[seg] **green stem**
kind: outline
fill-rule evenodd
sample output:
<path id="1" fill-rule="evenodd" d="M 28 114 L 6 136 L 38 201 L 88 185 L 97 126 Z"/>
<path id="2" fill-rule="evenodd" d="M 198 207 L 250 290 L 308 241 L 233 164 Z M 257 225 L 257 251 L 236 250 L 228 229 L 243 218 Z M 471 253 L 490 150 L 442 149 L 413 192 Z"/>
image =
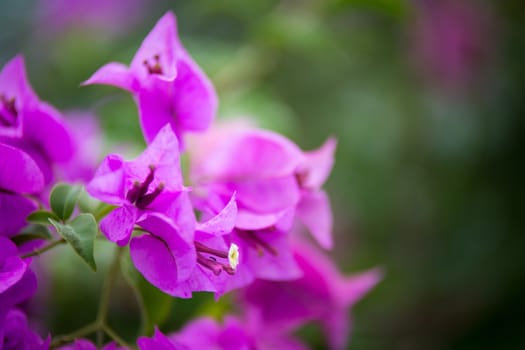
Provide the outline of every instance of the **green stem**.
<path id="1" fill-rule="evenodd" d="M 106 274 L 103 284 L 99 305 L 96 322 L 101 325 L 105 325 L 107 318 L 108 309 L 111 295 L 111 291 L 115 282 L 116 276 L 119 271 L 120 267 L 120 262 L 122 254 L 124 250 L 122 247 L 118 247 L 116 251 L 108 271 Z"/>
<path id="2" fill-rule="evenodd" d="M 110 327 L 106 325 L 103 328 L 104 332 L 111 338 L 121 346 L 127 348 L 127 349 L 131 349 L 131 346 L 124 340 Z"/>
<path id="3" fill-rule="evenodd" d="M 55 348 L 59 346 L 73 341 L 78 338 L 80 338 L 95 332 L 99 329 L 99 325 L 96 323 L 91 323 L 74 331 L 70 333 L 58 336 L 54 338 L 50 345 L 51 349 Z"/>
<path id="4" fill-rule="evenodd" d="M 66 243 L 67 242 L 63 239 L 59 239 L 59 240 L 54 241 L 43 247 L 35 250 L 29 253 L 27 253 L 21 256 L 22 259 L 34 256 L 37 256 L 59 245 Z"/>
<path id="5" fill-rule="evenodd" d="M 104 278 L 98 310 L 96 319 L 93 323 L 67 334 L 55 337 L 51 344 L 51 348 L 57 347 L 65 343 L 71 342 L 78 338 L 97 332 L 97 343 L 100 347 L 103 341 L 104 332 L 114 341 L 124 347 L 131 349 L 132 347 L 110 327 L 107 324 L 107 318 L 112 289 L 117 275 L 120 269 L 120 263 L 121 257 L 124 251 L 124 247 L 118 247 L 115 252 L 113 259 Z"/>

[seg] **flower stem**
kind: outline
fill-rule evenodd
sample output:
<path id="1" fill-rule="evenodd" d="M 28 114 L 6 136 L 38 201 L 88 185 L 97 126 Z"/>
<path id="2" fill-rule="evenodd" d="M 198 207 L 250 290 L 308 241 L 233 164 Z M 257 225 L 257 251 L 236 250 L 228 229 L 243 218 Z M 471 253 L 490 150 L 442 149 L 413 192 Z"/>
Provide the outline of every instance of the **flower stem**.
<path id="1" fill-rule="evenodd" d="M 107 324 L 107 318 L 112 289 L 117 275 L 120 269 L 120 261 L 124 248 L 122 247 L 118 247 L 115 252 L 113 259 L 105 275 L 100 298 L 96 320 L 92 323 L 70 333 L 58 336 L 54 338 L 51 344 L 51 348 L 54 348 L 66 343 L 72 342 L 76 339 L 96 332 L 97 343 L 99 347 L 102 345 L 104 333 L 121 346 L 131 349 L 132 347 L 119 335 L 110 327 Z"/>
<path id="2" fill-rule="evenodd" d="M 105 325 L 107 318 L 108 309 L 111 295 L 111 291 L 113 287 L 116 276 L 119 271 L 120 267 L 120 261 L 123 251 L 123 247 L 118 247 L 116 251 L 110 266 L 104 280 L 99 305 L 96 322 L 101 325 Z"/>
<path id="3" fill-rule="evenodd" d="M 59 245 L 66 243 L 65 239 L 60 239 L 52 242 L 42 247 L 31 252 L 25 254 L 21 256 L 22 259 L 34 256 L 37 256 Z"/>
<path id="4" fill-rule="evenodd" d="M 106 325 L 103 328 L 104 332 L 111 338 L 121 346 L 122 346 L 128 349 L 131 349 L 131 346 L 124 340 L 110 327 Z"/>
<path id="5" fill-rule="evenodd" d="M 55 348 L 63 344 L 68 343 L 73 341 L 77 338 L 80 338 L 89 334 L 93 333 L 99 329 L 99 325 L 94 322 L 78 329 L 70 333 L 58 336 L 54 338 L 50 345 L 51 349 Z"/>

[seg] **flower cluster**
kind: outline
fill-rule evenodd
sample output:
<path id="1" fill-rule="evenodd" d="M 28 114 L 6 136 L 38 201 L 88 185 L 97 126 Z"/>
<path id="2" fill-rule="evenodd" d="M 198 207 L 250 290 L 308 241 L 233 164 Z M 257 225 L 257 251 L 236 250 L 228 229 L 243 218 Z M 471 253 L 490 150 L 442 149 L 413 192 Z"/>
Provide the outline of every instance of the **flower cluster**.
<path id="1" fill-rule="evenodd" d="M 113 62 L 100 67 L 83 85 L 104 84 L 118 87 L 131 93 L 137 105 L 141 127 L 147 147 L 137 158 L 128 161 L 118 154 L 108 154 L 85 184 L 86 192 L 101 203 L 103 211 L 80 214 L 74 210 L 75 189 L 51 189 L 60 180 L 70 180 L 75 168 L 81 168 L 85 145 L 74 141 L 75 131 L 53 107 L 39 100 L 27 81 L 22 57 L 18 56 L 6 64 L 0 75 L 0 347 L 11 349 L 25 348 L 42 349 L 65 344 L 62 349 L 96 349 L 89 339 L 41 338 L 30 330 L 21 304 L 33 295 L 37 287 L 35 274 L 29 268 L 34 251 L 43 252 L 55 244 L 68 243 L 94 269 L 93 242 L 98 230 L 121 251 L 127 251 L 136 270 L 153 286 L 174 297 L 191 298 L 194 292 L 213 292 L 217 298 L 235 289 L 234 299 L 239 307 L 221 323 L 209 318 L 196 319 L 176 333 L 165 335 L 157 328 L 152 338 L 144 334 L 136 341 L 139 349 L 224 349 L 237 348 L 270 349 L 303 349 L 307 346 L 291 334 L 294 330 L 311 321 L 320 322 L 331 348 L 342 349 L 347 345 L 349 328 L 348 309 L 380 280 L 380 271 L 374 270 L 345 278 L 320 250 L 333 248 L 332 213 L 328 196 L 322 188 L 332 169 L 336 142 L 332 137 L 316 150 L 304 151 L 284 136 L 240 122 L 214 123 L 218 100 L 211 82 L 186 51 L 177 35 L 175 16 L 169 11 L 158 22 L 145 39 L 129 65 Z M 115 342 L 107 344 L 106 350 L 127 347 L 100 316 L 88 331 L 105 331 Z M 50 228 L 48 237 L 27 233 L 29 223 L 43 217 Z M 181 157 L 183 153 L 190 160 L 187 172 L 181 170 Z M 313 242 L 303 235 L 303 231 L 309 231 Z M 55 240 L 46 246 L 45 239 Z"/>

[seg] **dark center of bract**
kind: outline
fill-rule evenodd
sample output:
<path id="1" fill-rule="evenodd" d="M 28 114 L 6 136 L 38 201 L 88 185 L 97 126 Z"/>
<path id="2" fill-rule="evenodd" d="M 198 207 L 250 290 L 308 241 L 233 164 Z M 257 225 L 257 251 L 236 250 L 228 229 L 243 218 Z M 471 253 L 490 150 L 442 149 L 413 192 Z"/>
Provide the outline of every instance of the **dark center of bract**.
<path id="1" fill-rule="evenodd" d="M 145 66 L 148 71 L 149 74 L 155 74 L 162 75 L 163 73 L 162 65 L 160 63 L 160 55 L 156 53 L 153 57 L 153 64 L 150 63 L 150 59 L 147 59 L 143 61 L 144 66 Z"/>
<path id="2" fill-rule="evenodd" d="M 144 209 L 154 201 L 162 191 L 164 188 L 164 184 L 160 183 L 154 190 L 149 193 L 148 192 L 149 187 L 154 180 L 155 168 L 154 164 L 149 166 L 150 171 L 147 176 L 145 180 L 141 183 L 138 181 L 134 182 L 133 187 L 127 192 L 126 198 L 137 207 L 140 209 Z"/>
<path id="3" fill-rule="evenodd" d="M 309 175 L 307 171 L 297 171 L 294 175 L 299 188 L 305 188 L 306 186 L 306 182 L 308 179 L 308 175 Z"/>
<path id="4" fill-rule="evenodd" d="M 272 246 L 260 237 L 255 231 L 251 230 L 237 230 L 237 234 L 251 247 L 257 251 L 259 255 L 263 255 L 266 251 L 267 252 L 274 256 L 278 256 L 278 251 Z"/>
<path id="5" fill-rule="evenodd" d="M 229 265 L 221 262 L 217 260 L 217 258 L 228 259 L 228 252 L 215 249 L 209 247 L 199 242 L 195 242 L 195 245 L 197 253 L 197 262 L 202 266 L 212 271 L 215 275 L 219 275 L 223 271 L 231 275 L 235 274 L 235 270 Z"/>
<path id="6" fill-rule="evenodd" d="M 0 94 L 0 125 L 7 127 L 14 127 L 18 126 L 19 122 L 18 113 L 15 103 L 15 97 L 7 98 L 4 94 Z"/>

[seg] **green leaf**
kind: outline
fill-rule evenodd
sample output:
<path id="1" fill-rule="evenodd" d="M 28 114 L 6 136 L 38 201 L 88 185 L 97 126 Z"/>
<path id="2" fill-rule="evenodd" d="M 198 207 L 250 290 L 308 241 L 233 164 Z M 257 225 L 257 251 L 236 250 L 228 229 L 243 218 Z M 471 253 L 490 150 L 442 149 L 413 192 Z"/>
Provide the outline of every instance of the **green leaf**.
<path id="1" fill-rule="evenodd" d="M 29 222 L 35 224 L 45 225 L 45 226 L 49 225 L 49 219 L 53 219 L 53 220 L 57 221 L 60 219 L 55 213 L 43 210 L 38 210 L 29 214 L 26 219 Z"/>
<path id="2" fill-rule="evenodd" d="M 149 335 L 153 334 L 155 325 L 160 326 L 168 318 L 174 298 L 162 292 L 154 286 L 150 284 L 134 266 L 128 254 L 123 258 L 121 267 L 124 276 L 133 289 L 137 297 L 141 312 L 141 318 L 142 322 L 141 329 L 141 334 Z"/>
<path id="3" fill-rule="evenodd" d="M 58 232 L 73 248 L 78 255 L 96 272 L 96 265 L 93 254 L 94 246 L 94 242 L 98 229 L 98 227 L 93 215 L 85 213 L 86 214 L 81 214 L 74 219 L 68 224 L 62 224 L 52 219 L 49 219 Z"/>
<path id="4" fill-rule="evenodd" d="M 18 245 L 33 240 L 39 239 L 43 239 L 48 240 L 52 238 L 52 235 L 47 227 L 39 224 L 32 224 L 25 227 L 20 233 L 15 236 L 11 238 L 14 243 Z M 49 222 L 45 223 L 49 225 Z"/>
<path id="5" fill-rule="evenodd" d="M 70 217 L 73 212 L 77 199 L 81 189 L 79 186 L 72 186 L 65 184 L 57 184 L 52 190 L 50 196 L 50 204 L 51 208 L 56 215 L 62 220 L 66 220 Z"/>

